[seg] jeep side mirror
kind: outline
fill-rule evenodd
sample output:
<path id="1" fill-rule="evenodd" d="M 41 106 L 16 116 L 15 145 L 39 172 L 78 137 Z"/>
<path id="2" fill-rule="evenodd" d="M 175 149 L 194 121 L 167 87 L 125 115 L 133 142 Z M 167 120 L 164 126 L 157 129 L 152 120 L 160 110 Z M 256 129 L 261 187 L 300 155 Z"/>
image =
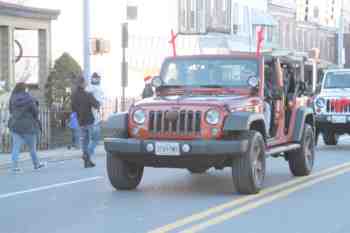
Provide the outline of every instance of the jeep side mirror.
<path id="1" fill-rule="evenodd" d="M 153 88 L 151 84 L 146 84 L 143 91 L 142 96 L 143 100 L 145 98 L 149 98 L 153 96 L 154 94 Z"/>
<path id="2" fill-rule="evenodd" d="M 160 76 L 154 76 L 151 83 L 154 88 L 157 88 L 161 86 L 163 81 L 162 80 Z"/>
<path id="3" fill-rule="evenodd" d="M 322 85 L 320 84 L 319 83 L 316 87 L 316 94 L 320 93 L 321 91 Z"/>

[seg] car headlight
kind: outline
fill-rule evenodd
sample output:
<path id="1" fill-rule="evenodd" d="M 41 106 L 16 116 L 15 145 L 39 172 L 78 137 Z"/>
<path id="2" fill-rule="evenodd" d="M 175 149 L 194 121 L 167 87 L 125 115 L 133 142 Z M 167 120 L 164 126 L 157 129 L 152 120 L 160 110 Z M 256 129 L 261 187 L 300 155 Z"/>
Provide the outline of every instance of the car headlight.
<path id="1" fill-rule="evenodd" d="M 209 110 L 206 114 L 205 119 L 208 124 L 215 125 L 219 123 L 220 119 L 220 113 L 218 111 L 214 110 Z"/>
<path id="2" fill-rule="evenodd" d="M 146 119 L 146 114 L 144 110 L 140 109 L 136 110 L 133 114 L 133 121 L 138 124 L 140 124 L 138 125 L 144 124 L 144 123 Z"/>
<path id="3" fill-rule="evenodd" d="M 317 98 L 315 103 L 317 107 L 322 108 L 326 106 L 326 100 L 323 98 Z"/>

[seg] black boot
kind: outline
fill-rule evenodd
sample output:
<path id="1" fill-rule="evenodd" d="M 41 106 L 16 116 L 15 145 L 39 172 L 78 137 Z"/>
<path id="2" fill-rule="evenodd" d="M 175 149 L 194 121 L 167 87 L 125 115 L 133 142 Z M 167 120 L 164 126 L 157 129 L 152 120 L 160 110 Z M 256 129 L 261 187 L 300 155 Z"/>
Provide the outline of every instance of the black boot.
<path id="1" fill-rule="evenodd" d="M 91 168 L 97 166 L 91 161 L 90 157 L 87 161 L 88 167 Z"/>
<path id="2" fill-rule="evenodd" d="M 82 158 L 84 162 L 84 168 L 88 168 L 89 166 L 88 160 L 89 162 L 89 160 L 87 155 L 85 153 L 82 157 Z"/>

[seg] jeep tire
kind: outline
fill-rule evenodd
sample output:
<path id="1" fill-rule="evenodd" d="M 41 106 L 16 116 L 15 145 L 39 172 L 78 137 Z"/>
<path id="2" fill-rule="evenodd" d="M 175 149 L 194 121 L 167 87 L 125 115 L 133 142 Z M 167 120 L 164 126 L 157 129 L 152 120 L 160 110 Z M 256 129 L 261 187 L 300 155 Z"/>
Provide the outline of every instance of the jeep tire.
<path id="1" fill-rule="evenodd" d="M 250 131 L 243 135 L 242 139 L 248 140 L 248 145 L 247 152 L 238 157 L 233 159 L 232 164 L 232 172 L 233 182 L 235 186 L 237 191 L 242 194 L 256 194 L 262 189 L 264 181 L 266 169 L 265 145 L 262 134 L 256 131 Z"/>
<path id="2" fill-rule="evenodd" d="M 339 136 L 334 132 L 330 131 L 325 131 L 323 134 L 323 138 L 326 145 L 337 145 L 338 143 Z"/>
<path id="3" fill-rule="evenodd" d="M 107 156 L 107 171 L 110 182 L 115 189 L 120 190 L 132 190 L 136 188 L 139 184 L 141 180 L 143 175 L 144 167 L 140 165 L 123 160 L 116 155 L 108 153 Z"/>
<path id="4" fill-rule="evenodd" d="M 314 133 L 312 128 L 309 124 L 305 124 L 304 128 L 301 143 L 300 141 L 301 146 L 300 148 L 294 151 L 290 152 L 287 153 L 287 158 L 289 163 L 289 167 L 291 172 L 294 176 L 306 176 L 310 174 L 312 170 L 314 165 L 315 154 L 314 147 L 315 149 L 314 138 Z"/>

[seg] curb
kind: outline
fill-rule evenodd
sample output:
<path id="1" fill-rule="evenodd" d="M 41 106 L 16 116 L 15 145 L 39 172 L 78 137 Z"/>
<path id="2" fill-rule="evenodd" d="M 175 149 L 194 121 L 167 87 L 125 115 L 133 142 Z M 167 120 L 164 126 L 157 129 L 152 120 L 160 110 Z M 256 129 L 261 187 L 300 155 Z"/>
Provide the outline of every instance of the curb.
<path id="1" fill-rule="evenodd" d="M 77 159 L 81 159 L 81 155 L 75 154 L 71 155 L 65 155 L 67 156 L 57 155 L 45 156 L 41 157 L 39 154 L 39 157 L 40 161 L 48 162 L 52 162 L 67 161 Z M 0 170 L 8 169 L 11 168 L 11 161 L 7 161 L 7 162 L 0 163 Z M 31 158 L 29 157 L 18 161 L 18 165 L 22 165 L 26 163 L 31 162 Z M 102 151 L 97 151 L 95 156 L 93 157 L 101 157 L 105 156 L 105 153 L 102 153 Z"/>

